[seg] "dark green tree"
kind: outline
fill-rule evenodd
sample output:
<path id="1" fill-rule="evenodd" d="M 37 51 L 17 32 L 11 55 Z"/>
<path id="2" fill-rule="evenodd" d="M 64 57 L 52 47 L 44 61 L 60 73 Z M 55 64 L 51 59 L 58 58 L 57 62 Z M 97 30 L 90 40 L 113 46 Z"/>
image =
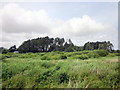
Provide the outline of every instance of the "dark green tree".
<path id="1" fill-rule="evenodd" d="M 84 48 L 83 46 L 83 50 L 89 50 L 100 49 L 104 49 L 110 52 L 113 50 L 113 44 L 109 42 L 111 41 L 105 42 L 107 41 L 101 42 L 97 42 L 99 41 L 95 42 L 89 42 L 85 43 Z"/>
<path id="2" fill-rule="evenodd" d="M 5 54 L 9 52 L 9 50 L 3 47 L 0 47 L 0 53 Z"/>
<path id="3" fill-rule="evenodd" d="M 9 52 L 13 52 L 16 51 L 16 45 L 13 45 L 15 46 L 11 46 L 9 49 Z"/>

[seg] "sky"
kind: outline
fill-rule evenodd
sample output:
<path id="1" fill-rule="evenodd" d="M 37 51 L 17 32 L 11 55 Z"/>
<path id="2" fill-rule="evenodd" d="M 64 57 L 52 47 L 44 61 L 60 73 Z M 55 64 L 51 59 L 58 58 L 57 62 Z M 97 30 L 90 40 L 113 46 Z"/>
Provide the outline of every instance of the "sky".
<path id="1" fill-rule="evenodd" d="M 26 40 L 35 38 L 39 37 L 43 37 L 47 36 L 52 37 L 58 37 L 65 38 L 66 40 L 70 38 L 75 45 L 81 46 L 85 44 L 85 43 L 89 41 L 93 42 L 100 41 L 109 41 L 113 43 L 115 49 L 119 48 L 118 47 L 118 3 L 116 2 L 15 2 L 17 3 L 11 2 L 4 2 L 0 3 L 0 31 L 2 39 L 0 42 L 0 46 L 2 46 L 8 48 L 14 45 L 18 47 Z"/>

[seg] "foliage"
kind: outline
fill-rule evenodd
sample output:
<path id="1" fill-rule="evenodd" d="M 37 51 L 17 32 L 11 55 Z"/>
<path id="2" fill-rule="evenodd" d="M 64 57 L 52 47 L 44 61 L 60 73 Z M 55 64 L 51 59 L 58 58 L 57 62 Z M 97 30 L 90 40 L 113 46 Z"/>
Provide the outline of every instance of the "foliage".
<path id="1" fill-rule="evenodd" d="M 41 60 L 50 60 L 50 57 L 45 55 L 41 57 Z"/>
<path id="2" fill-rule="evenodd" d="M 64 46 L 65 41 L 64 38 L 57 38 L 59 37 L 55 38 L 50 38 L 47 36 L 45 37 L 38 38 L 36 39 L 28 40 L 24 42 L 23 43 L 20 47 L 19 45 L 18 51 L 21 53 L 34 52 L 32 53 L 39 52 L 44 52 L 59 51 L 63 51 L 66 49 L 64 48 L 68 48 L 70 46 L 73 46 L 73 44 L 71 40 L 69 38 L 69 42 L 66 47 L 66 45 L 66 43 Z M 73 47 L 69 48 L 71 49 Z"/>
<path id="3" fill-rule="evenodd" d="M 67 56 L 63 55 L 62 56 L 61 54 L 60 59 L 67 59 Z"/>
<path id="4" fill-rule="evenodd" d="M 96 53 L 98 53 L 99 56 L 103 57 L 108 55 L 108 51 L 104 50 L 97 50 Z"/>
<path id="5" fill-rule="evenodd" d="M 20 53 L 24 53 L 33 52 L 33 53 L 40 52 L 45 52 L 58 51 L 62 51 L 69 52 L 78 51 L 89 50 L 102 49 L 106 50 L 110 52 L 113 52 L 113 47 L 112 43 L 109 42 L 111 41 L 105 42 L 107 41 L 101 42 L 96 41 L 98 42 L 88 42 L 84 44 L 86 45 L 82 46 L 77 46 L 72 43 L 71 39 L 70 39 L 67 41 L 66 42 L 64 38 L 55 37 L 57 38 L 49 38 L 47 35 L 46 37 L 42 37 L 30 40 L 25 41 L 22 43 L 23 44 L 19 46 L 18 50 Z M 11 47 L 10 47 L 9 51 L 11 52 L 15 52 L 13 51 L 17 50 L 15 45 Z"/>
<path id="6" fill-rule="evenodd" d="M 8 53 L 8 50 L 7 49 L 3 49 L 2 52 L 2 54 L 4 54 Z"/>
<path id="7" fill-rule="evenodd" d="M 13 46 L 12 45 L 9 49 L 9 52 L 13 52 L 17 50 L 16 47 L 16 45 Z"/>
<path id="8" fill-rule="evenodd" d="M 82 48 L 85 50 L 89 50 L 100 49 L 104 49 L 110 52 L 113 50 L 113 44 L 109 42 L 111 41 L 105 42 L 107 41 L 101 42 L 97 42 L 99 41 L 95 42 L 89 42 L 85 43 L 84 47 Z"/>
<path id="9" fill-rule="evenodd" d="M 120 53 L 116 53 L 116 56 L 120 56 Z"/>
<path id="10" fill-rule="evenodd" d="M 41 53 L 32 53 L 18 54 L 14 54 L 14 55 L 10 53 L 8 54 L 2 54 L 5 56 L 10 55 L 12 56 L 8 58 L 7 57 L 5 62 L 2 62 L 3 67 L 2 68 L 2 79 L 3 85 L 2 83 L 3 88 L 86 88 L 84 87 L 93 88 L 119 88 L 119 83 L 120 85 L 119 78 L 118 70 L 119 70 L 117 59 L 119 57 L 113 56 L 111 56 L 111 53 L 104 57 L 95 58 L 94 56 L 95 55 L 96 52 L 97 54 L 102 52 L 103 51 L 98 52 L 97 50 L 94 51 L 72 52 L 63 52 Z M 54 60 L 52 56 L 54 55 L 59 57 L 63 55 L 63 56 L 67 56 L 67 59 L 65 60 Z M 71 60 L 72 57 L 82 57 L 83 60 L 86 57 L 89 57 L 89 59 L 90 60 L 84 60 L 86 61 L 75 59 Z M 44 56 L 48 56 L 52 59 L 50 60 L 40 60 L 41 56 L 42 58 Z M 27 56 L 24 58 L 18 57 L 21 56 L 23 55 Z M 89 55 L 93 55 L 93 56 L 90 57 L 89 56 Z M 29 56 L 33 55 L 32 56 L 32 57 Z M 102 68 L 101 66 L 102 64 Z"/>
<path id="11" fill-rule="evenodd" d="M 62 83 L 68 83 L 69 79 L 69 75 L 65 72 L 61 73 L 60 73 L 58 77 L 59 79 L 59 81 L 57 82 Z"/>
<path id="12" fill-rule="evenodd" d="M 99 54 L 94 51 L 92 52 L 91 52 L 87 54 L 89 58 L 99 58 L 100 57 Z"/>
<path id="13" fill-rule="evenodd" d="M 90 58 L 87 56 L 89 55 L 83 54 L 79 56 L 79 59 L 83 59 L 82 60 Z"/>
<path id="14" fill-rule="evenodd" d="M 5 47 L 0 47 L 0 52 L 1 54 L 5 54 L 8 53 L 8 49 L 4 48 Z"/>

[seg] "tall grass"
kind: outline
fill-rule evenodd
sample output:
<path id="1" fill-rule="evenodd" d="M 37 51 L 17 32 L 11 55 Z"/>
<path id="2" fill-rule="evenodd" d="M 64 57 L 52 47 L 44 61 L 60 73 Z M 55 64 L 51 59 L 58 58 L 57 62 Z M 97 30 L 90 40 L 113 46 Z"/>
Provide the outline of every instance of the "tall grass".
<path id="1" fill-rule="evenodd" d="M 16 54 L 7 54 L 3 55 L 5 57 L 3 61 L 2 59 L 2 84 L 3 88 L 120 88 L 119 75 L 119 69 L 120 69 L 118 65 L 118 56 L 111 54 L 107 52 L 103 51 L 94 50 L 94 51 L 73 52 L 54 52 L 40 53 L 36 53 Z M 50 59 L 42 58 L 45 57 L 49 58 Z"/>

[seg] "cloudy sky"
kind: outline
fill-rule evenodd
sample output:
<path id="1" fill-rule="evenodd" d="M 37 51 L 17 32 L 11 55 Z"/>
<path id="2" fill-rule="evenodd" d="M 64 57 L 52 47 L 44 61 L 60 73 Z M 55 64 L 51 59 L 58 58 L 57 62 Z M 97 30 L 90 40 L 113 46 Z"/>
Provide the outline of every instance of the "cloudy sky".
<path id="1" fill-rule="evenodd" d="M 114 48 L 117 49 L 118 45 L 118 3 L 116 2 L 29 2 L 9 3 L 5 2 L 7 3 L 0 3 L 0 31 L 2 39 L 0 42 L 0 46 L 4 46 L 4 47 L 8 48 L 13 45 L 17 45 L 17 47 L 23 43 L 23 41 L 34 38 L 47 36 L 54 37 L 63 37 L 66 39 L 71 39 L 75 45 L 80 45 L 80 46 L 89 41 L 110 41 L 114 44 Z"/>

